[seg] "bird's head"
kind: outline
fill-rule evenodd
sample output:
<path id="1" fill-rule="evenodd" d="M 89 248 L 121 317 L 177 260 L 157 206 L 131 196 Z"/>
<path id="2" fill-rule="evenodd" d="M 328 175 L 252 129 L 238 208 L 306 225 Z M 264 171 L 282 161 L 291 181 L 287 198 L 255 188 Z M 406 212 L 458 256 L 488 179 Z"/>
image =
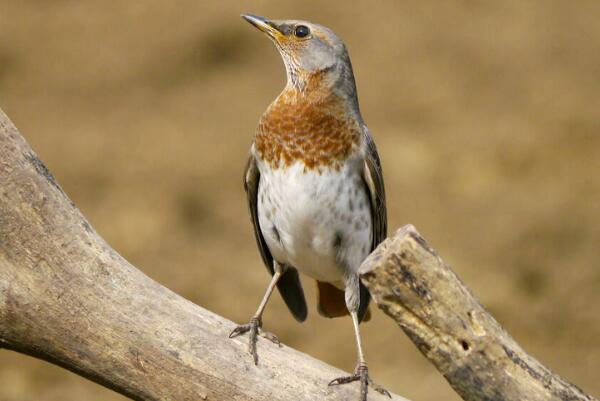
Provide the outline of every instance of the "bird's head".
<path id="1" fill-rule="evenodd" d="M 294 20 L 270 20 L 263 17 L 247 14 L 241 14 L 244 19 L 268 36 L 274 43 L 282 57 L 286 68 L 289 84 L 302 88 L 310 78 L 319 75 L 325 83 L 354 97 L 356 92 L 351 63 L 344 42 L 330 29 L 320 25 L 306 21 Z"/>

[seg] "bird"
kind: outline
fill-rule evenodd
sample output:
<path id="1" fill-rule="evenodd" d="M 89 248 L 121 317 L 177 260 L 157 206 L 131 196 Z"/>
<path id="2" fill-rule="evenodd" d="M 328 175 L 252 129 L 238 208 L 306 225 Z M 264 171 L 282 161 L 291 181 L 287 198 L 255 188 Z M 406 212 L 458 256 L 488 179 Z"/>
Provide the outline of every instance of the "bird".
<path id="1" fill-rule="evenodd" d="M 299 273 L 316 280 L 318 313 L 326 317 L 352 316 L 358 359 L 354 374 L 330 380 L 330 386 L 360 381 L 360 401 L 366 401 L 369 387 L 391 397 L 388 391 L 371 380 L 362 347 L 359 324 L 369 319 L 370 294 L 359 278 L 358 270 L 363 261 L 387 235 L 387 216 L 382 168 L 374 141 L 360 113 L 354 74 L 346 45 L 331 29 L 315 23 L 299 20 L 273 20 L 250 14 L 241 14 L 244 19 L 267 36 L 272 41 L 282 57 L 286 69 L 287 83 L 283 90 L 262 115 L 256 129 L 244 175 L 244 185 L 257 244 L 263 261 L 272 277 L 257 310 L 248 323 L 237 326 L 230 334 L 230 339 L 249 332 L 248 349 L 256 365 L 259 361 L 256 345 L 259 334 L 278 344 L 277 336 L 262 330 L 262 316 L 270 296 L 276 286 L 293 316 L 301 323 L 307 318 L 307 307 Z"/>

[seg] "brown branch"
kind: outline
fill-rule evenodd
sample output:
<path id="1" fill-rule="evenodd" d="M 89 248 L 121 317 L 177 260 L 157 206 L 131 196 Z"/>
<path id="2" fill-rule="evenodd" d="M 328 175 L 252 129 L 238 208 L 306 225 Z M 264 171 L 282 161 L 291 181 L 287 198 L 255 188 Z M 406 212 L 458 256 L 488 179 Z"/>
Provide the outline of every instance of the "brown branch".
<path id="1" fill-rule="evenodd" d="M 272 342 L 260 340 L 261 359 L 257 368 L 246 352 L 245 338 L 230 340 L 226 337 L 235 324 L 178 296 L 138 271 L 105 243 L 76 208 L 6 116 L 0 110 L 0 346 L 35 356 L 64 367 L 134 399 L 147 400 L 348 400 L 358 398 L 357 386 L 327 388 L 327 380 L 342 375 L 340 371 L 288 347 L 278 348 Z M 411 226 L 406 226 L 384 242 L 363 264 L 363 279 L 380 308 L 395 320 L 421 351 L 438 369 L 465 400 L 588 400 L 595 400 L 550 371 L 522 350 L 519 346 L 484 309 L 457 277 Z M 368 398 L 373 401 L 388 399 L 372 392 Z"/>
<path id="2" fill-rule="evenodd" d="M 256 367 L 247 353 L 247 338 L 227 339 L 233 323 L 184 299 L 146 276 L 121 257 L 98 235 L 65 194 L 50 173 L 0 109 L 0 346 L 37 357 L 66 368 L 134 399 L 143 400 L 240 400 L 281 401 L 349 400 L 358 398 L 358 384 L 328 388 L 328 381 L 345 373 L 288 347 L 280 347 L 259 338 L 260 360 Z M 368 398 L 372 401 L 389 399 L 371 391 Z"/>
<path id="3" fill-rule="evenodd" d="M 378 247 L 361 266 L 362 278 L 378 306 L 388 315 L 394 319 L 419 349 L 436 367 L 460 396 L 467 401 L 488 401 L 595 400 L 593 398 L 552 372 L 524 351 L 502 328 L 474 297 L 455 274 L 442 260 L 411 225 L 402 228 Z"/>

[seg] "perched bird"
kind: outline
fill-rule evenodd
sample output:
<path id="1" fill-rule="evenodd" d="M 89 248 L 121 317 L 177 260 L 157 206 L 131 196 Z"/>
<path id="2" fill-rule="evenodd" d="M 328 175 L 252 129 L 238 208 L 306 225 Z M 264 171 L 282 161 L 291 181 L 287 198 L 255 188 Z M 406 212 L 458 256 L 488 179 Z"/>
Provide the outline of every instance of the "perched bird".
<path id="1" fill-rule="evenodd" d="M 387 391 L 370 381 L 361 343 L 359 323 L 369 318 L 368 306 L 370 295 L 359 279 L 358 270 L 361 263 L 386 236 L 387 225 L 384 186 L 380 162 L 374 142 L 360 114 L 354 77 L 349 55 L 342 40 L 326 27 L 310 22 L 294 20 L 271 20 L 244 13 L 243 18 L 268 36 L 274 43 L 283 59 L 287 74 L 287 86 L 262 115 L 252 144 L 244 178 L 244 183 L 257 244 L 272 279 L 256 313 L 248 323 L 235 328 L 230 337 L 249 332 L 249 351 L 257 364 L 256 339 L 262 327 L 262 315 L 269 298 L 276 285 L 291 312 L 299 322 L 307 318 L 307 307 L 298 271 L 316 280 L 318 292 L 318 312 L 327 317 L 337 317 L 349 314 L 352 318 L 358 351 L 358 363 L 353 375 L 332 380 L 330 385 L 361 381 L 361 400 L 366 400 L 368 386 L 388 395 Z M 274 335 L 265 333 L 266 337 L 278 343 Z"/>

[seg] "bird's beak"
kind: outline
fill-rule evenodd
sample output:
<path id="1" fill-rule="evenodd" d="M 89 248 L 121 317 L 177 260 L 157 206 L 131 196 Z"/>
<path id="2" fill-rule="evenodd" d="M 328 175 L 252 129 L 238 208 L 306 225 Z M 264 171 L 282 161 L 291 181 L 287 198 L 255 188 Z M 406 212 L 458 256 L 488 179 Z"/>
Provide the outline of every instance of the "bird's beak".
<path id="1" fill-rule="evenodd" d="M 250 14 L 243 14 L 240 16 L 258 29 L 269 36 L 273 39 L 277 40 L 284 36 L 274 23 L 263 17 Z"/>

